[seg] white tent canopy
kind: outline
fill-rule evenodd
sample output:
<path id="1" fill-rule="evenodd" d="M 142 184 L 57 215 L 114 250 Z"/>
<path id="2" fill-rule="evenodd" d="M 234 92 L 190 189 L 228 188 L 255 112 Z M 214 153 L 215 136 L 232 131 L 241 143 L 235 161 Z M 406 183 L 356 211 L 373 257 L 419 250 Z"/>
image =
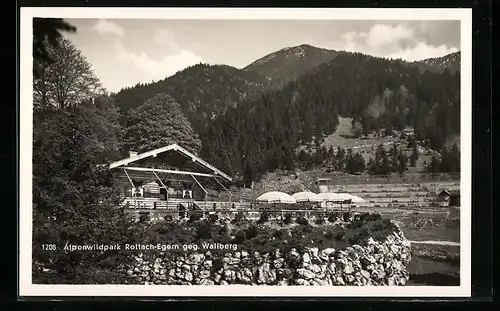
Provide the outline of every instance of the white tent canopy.
<path id="1" fill-rule="evenodd" d="M 345 201 L 346 200 L 352 200 L 353 198 L 353 196 L 347 193 L 337 193 L 337 194 L 340 198 L 340 199 Z"/>
<path id="2" fill-rule="evenodd" d="M 297 203 L 308 202 L 321 202 L 322 200 L 318 195 L 312 192 L 308 191 L 304 191 L 302 192 L 295 193 L 291 196 L 296 200 Z"/>
<path id="3" fill-rule="evenodd" d="M 296 199 L 293 197 L 285 193 L 281 192 L 274 191 L 272 192 L 268 192 L 263 194 L 256 199 L 257 202 L 262 203 L 279 203 L 292 204 L 296 203 Z"/>
<path id="4" fill-rule="evenodd" d="M 318 198 L 319 197 L 321 201 L 326 202 L 335 202 L 347 200 L 345 194 L 336 193 L 332 193 L 331 192 L 327 193 L 322 193 L 318 194 Z"/>
<path id="5" fill-rule="evenodd" d="M 352 195 L 350 195 L 351 197 L 352 202 L 355 203 L 361 203 L 366 201 L 362 198 L 358 196 Z"/>

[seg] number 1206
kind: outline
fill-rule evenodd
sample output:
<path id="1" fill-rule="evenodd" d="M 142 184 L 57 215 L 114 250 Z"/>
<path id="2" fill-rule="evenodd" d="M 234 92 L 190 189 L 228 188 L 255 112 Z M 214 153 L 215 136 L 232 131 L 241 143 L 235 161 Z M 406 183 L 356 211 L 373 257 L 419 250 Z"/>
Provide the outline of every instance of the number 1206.
<path id="1" fill-rule="evenodd" d="M 56 250 L 56 245 L 54 244 L 42 244 L 42 249 L 45 250 Z"/>

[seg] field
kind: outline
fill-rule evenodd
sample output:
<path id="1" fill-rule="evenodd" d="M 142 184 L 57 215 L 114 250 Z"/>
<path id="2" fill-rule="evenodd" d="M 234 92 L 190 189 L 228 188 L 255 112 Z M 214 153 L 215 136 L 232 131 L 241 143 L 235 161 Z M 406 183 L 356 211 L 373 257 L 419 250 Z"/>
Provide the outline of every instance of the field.
<path id="1" fill-rule="evenodd" d="M 423 242 L 422 244 L 418 243 L 412 243 L 412 259 L 408 267 L 411 276 L 408 285 L 435 285 L 458 286 L 460 283 L 460 229 L 459 218 L 449 214 L 440 212 L 430 213 L 415 213 L 409 213 L 393 214 L 392 218 L 400 227 L 410 241 Z M 443 242 L 453 242 L 442 246 Z"/>
<path id="2" fill-rule="evenodd" d="M 352 122 L 352 118 L 347 118 L 339 117 L 339 124 L 335 132 L 324 139 L 324 144 L 328 149 L 331 145 L 334 148 L 340 147 L 346 149 L 352 148 L 353 152 L 359 152 L 364 158 L 366 163 L 372 155 L 373 155 L 377 147 L 382 143 L 387 151 L 394 143 L 403 147 L 404 152 L 407 156 L 411 155 L 411 149 L 405 149 L 407 145 L 407 139 L 400 139 L 400 134 L 394 131 L 395 135 L 393 136 L 379 137 L 371 134 L 357 138 L 353 137 Z M 432 156 L 432 151 L 419 147 L 419 158 L 416 163 L 416 167 L 408 167 L 408 173 L 416 173 L 421 171 L 426 161 L 428 164 Z"/>

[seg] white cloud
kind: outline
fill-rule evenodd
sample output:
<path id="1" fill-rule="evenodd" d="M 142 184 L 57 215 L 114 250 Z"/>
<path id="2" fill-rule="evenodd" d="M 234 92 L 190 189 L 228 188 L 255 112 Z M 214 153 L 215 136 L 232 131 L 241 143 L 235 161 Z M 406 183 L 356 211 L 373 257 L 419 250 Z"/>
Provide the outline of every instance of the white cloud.
<path id="1" fill-rule="evenodd" d="M 158 28 L 153 30 L 153 40 L 161 45 L 162 45 L 162 50 L 168 53 L 169 53 L 173 54 L 182 52 L 182 50 L 177 44 L 175 41 L 175 37 L 174 33 L 166 29 L 162 28 Z"/>
<path id="2" fill-rule="evenodd" d="M 169 44 L 173 43 L 175 39 L 175 35 L 170 31 L 166 29 L 160 28 L 154 29 L 154 31 L 153 38 L 156 42 L 164 44 Z"/>
<path id="3" fill-rule="evenodd" d="M 415 29 L 401 24 L 396 26 L 381 24 L 376 24 L 367 32 L 349 32 L 344 34 L 342 41 L 337 43 L 335 48 L 353 52 L 359 52 L 375 56 L 391 58 L 401 58 L 410 61 L 421 60 L 427 58 L 438 57 L 458 51 L 453 47 L 449 47 L 445 45 L 435 46 L 427 43 L 417 38 Z"/>
<path id="4" fill-rule="evenodd" d="M 142 82 L 150 82 L 154 79 L 156 81 L 172 75 L 179 71 L 188 67 L 204 61 L 201 57 L 187 50 L 181 49 L 175 53 L 166 56 L 158 60 L 153 59 L 144 52 L 138 54 L 127 50 L 126 48 L 119 44 L 117 44 L 118 59 L 124 64 L 139 69 L 140 73 L 139 74 L 142 78 Z"/>
<path id="5" fill-rule="evenodd" d="M 404 60 L 408 60 L 411 61 L 437 57 L 443 56 L 448 54 L 453 53 L 458 51 L 458 49 L 453 47 L 450 48 L 445 45 L 436 46 L 428 45 L 424 42 L 419 42 L 416 46 L 399 51 L 388 55 L 389 58 L 400 58 Z"/>
<path id="6" fill-rule="evenodd" d="M 115 23 L 107 20 L 101 19 L 93 26 L 93 29 L 99 33 L 99 34 L 103 35 L 112 34 L 110 35 L 123 36 L 124 34 L 124 30 L 122 27 Z"/>

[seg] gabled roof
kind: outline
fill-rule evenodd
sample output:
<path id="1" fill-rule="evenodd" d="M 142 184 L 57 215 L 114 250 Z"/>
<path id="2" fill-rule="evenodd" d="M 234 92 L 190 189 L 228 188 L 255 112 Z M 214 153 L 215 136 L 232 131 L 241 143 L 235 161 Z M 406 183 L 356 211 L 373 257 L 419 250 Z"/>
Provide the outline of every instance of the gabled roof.
<path id="1" fill-rule="evenodd" d="M 199 164 L 212 171 L 216 175 L 218 175 L 231 182 L 232 182 L 232 178 L 218 169 L 208 163 L 180 146 L 177 144 L 174 144 L 156 149 L 142 153 L 138 154 L 135 156 L 129 157 L 112 163 L 108 166 L 111 169 L 123 166 L 136 161 L 162 153 L 169 151 L 175 151 L 185 155 L 186 156 L 191 158 L 193 162 L 197 162 Z"/>
<path id="2" fill-rule="evenodd" d="M 457 196 L 461 195 L 459 190 L 451 190 L 443 189 L 440 193 L 439 195 Z"/>

